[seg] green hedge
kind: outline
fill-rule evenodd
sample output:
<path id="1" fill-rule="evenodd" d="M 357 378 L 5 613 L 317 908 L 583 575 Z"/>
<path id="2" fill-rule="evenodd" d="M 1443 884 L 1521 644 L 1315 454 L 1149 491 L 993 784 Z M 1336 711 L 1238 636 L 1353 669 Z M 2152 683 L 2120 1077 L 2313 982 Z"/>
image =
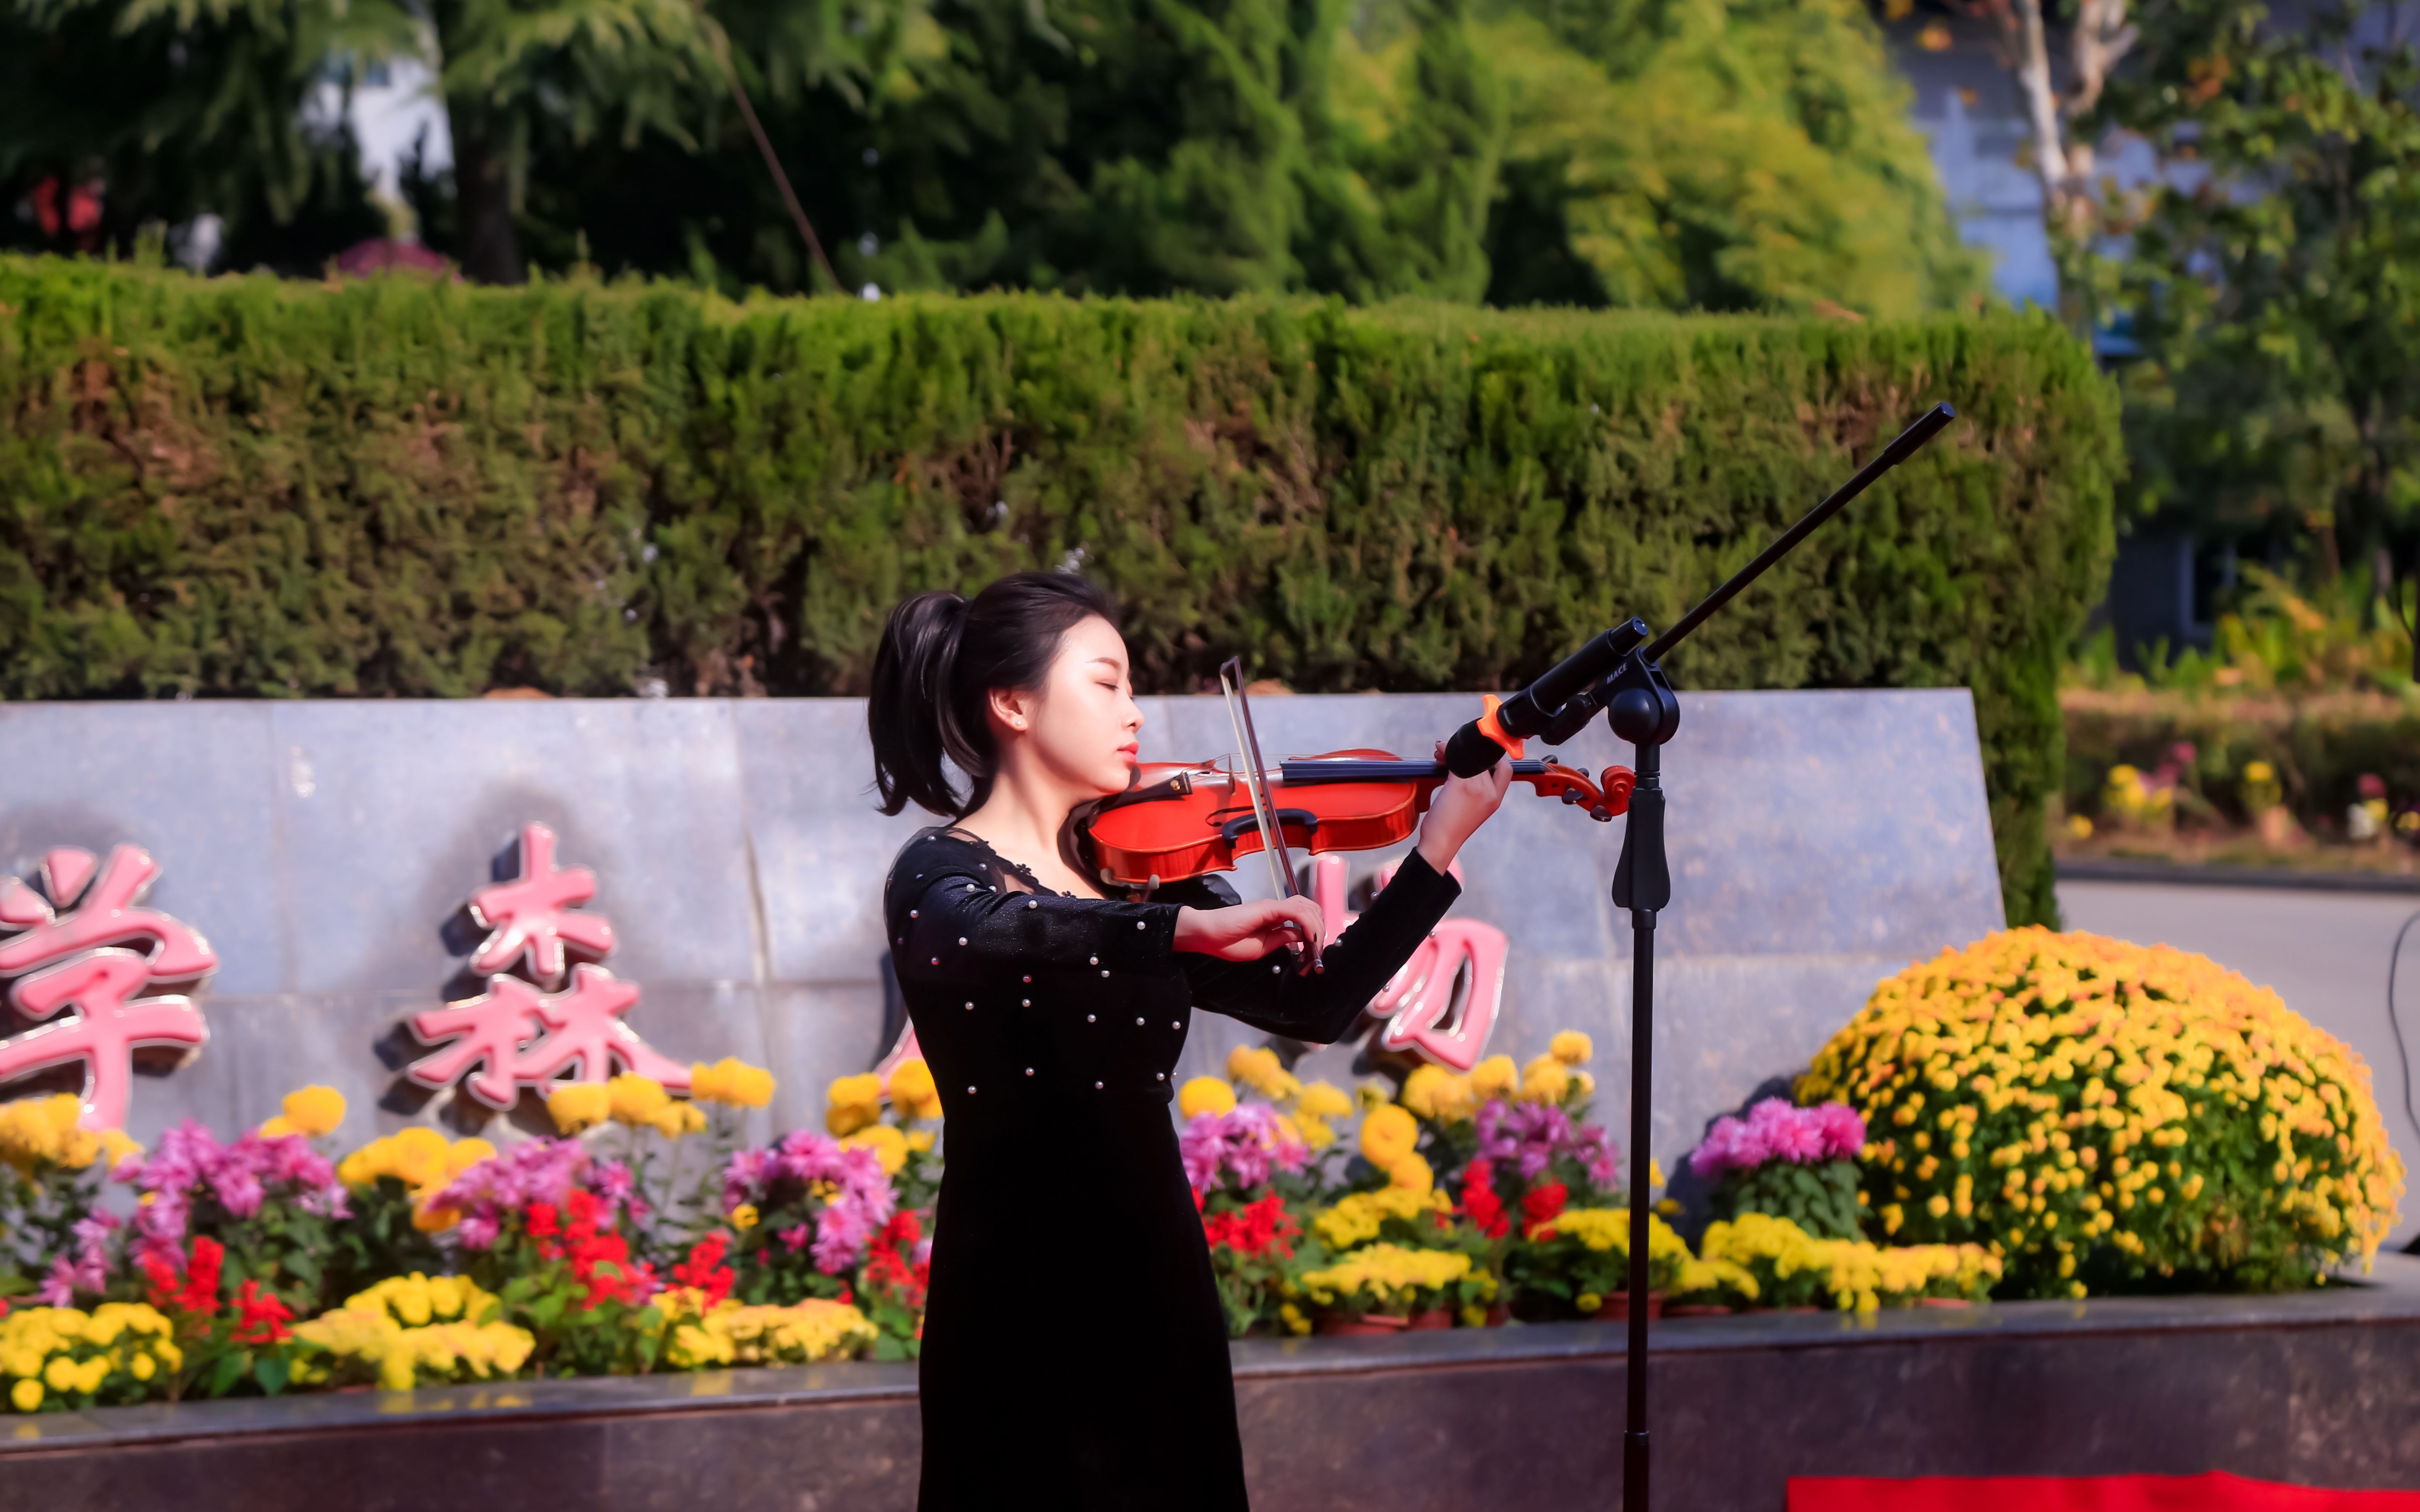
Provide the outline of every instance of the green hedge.
<path id="1" fill-rule="evenodd" d="M 1970 686 L 1976 694 L 2011 918 L 2046 918 L 2054 908 L 2040 811 L 2064 770 L 2055 673 L 2110 553 L 2116 401 L 2084 349 L 2046 318 L 1991 316 L 1885 324 L 1258 301 L 1074 301 L 1041 296 L 730 302 L 685 288 L 572 283 L 493 291 L 396 278 L 332 286 L 5 257 L 0 281 L 0 696 L 466 696 L 502 686 L 620 695 L 661 676 L 675 693 L 834 693 L 859 688 L 886 608 L 907 591 L 1078 559 L 1123 598 L 1144 687 L 1192 689 L 1230 653 L 1300 689 L 1498 687 L 1515 682 L 1622 613 L 1667 623 L 1936 397 L 1954 402 L 1962 421 L 1674 657 L 1683 687 Z"/>

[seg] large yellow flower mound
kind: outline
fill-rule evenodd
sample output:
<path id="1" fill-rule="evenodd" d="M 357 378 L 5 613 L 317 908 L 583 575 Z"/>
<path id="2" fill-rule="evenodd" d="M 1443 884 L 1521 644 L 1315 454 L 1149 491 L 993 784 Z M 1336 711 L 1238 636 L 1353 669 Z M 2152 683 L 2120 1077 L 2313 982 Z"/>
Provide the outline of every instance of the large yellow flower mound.
<path id="1" fill-rule="evenodd" d="M 1978 1243 L 2002 1257 L 2018 1290 L 2068 1296 L 2146 1274 L 2202 1274 L 2227 1285 L 2281 1288 L 2307 1285 L 2348 1258 L 2367 1262 L 2392 1224 L 2403 1183 L 2361 1057 L 2285 1007 L 2276 995 L 2196 954 L 2031 927 L 1994 934 L 1882 981 L 1864 1009 L 1823 1050 L 1795 1089 L 1802 1105 L 1838 1098 L 1868 1119 L 1864 1199 L 1892 1240 Z"/>
<path id="2" fill-rule="evenodd" d="M 0 1377 L 8 1378 L 8 1405 L 21 1412 L 140 1401 L 152 1393 L 152 1382 L 173 1375 L 183 1363 L 169 1319 L 147 1304 L 104 1303 L 91 1310 L 39 1306 L 15 1309 L 0 1320 Z"/>
<path id="3" fill-rule="evenodd" d="M 499 1300 L 465 1278 L 414 1274 L 391 1278 L 349 1298 L 346 1304 L 295 1327 L 294 1381 L 305 1385 L 374 1381 L 388 1389 L 511 1377 L 527 1361 L 535 1341 L 527 1330 L 494 1319 Z"/>
<path id="4" fill-rule="evenodd" d="M 728 1299 L 700 1313 L 694 1311 L 695 1292 L 667 1293 L 666 1307 L 673 1325 L 666 1361 L 678 1369 L 702 1369 L 729 1365 L 806 1364 L 850 1357 L 876 1343 L 876 1331 L 855 1305 L 812 1298 L 788 1306 L 747 1305 Z"/>

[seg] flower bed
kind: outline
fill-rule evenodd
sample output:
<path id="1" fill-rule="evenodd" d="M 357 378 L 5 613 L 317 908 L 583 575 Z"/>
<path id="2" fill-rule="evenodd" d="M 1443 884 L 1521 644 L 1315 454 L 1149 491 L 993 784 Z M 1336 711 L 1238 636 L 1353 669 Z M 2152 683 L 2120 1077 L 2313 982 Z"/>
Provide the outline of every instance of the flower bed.
<path id="1" fill-rule="evenodd" d="M 0 1103 L 0 1377 L 17 1412 L 298 1390 L 682 1370 L 919 1352 L 931 1215 L 944 1153 L 930 1071 L 914 1060 L 831 1084 L 824 1127 L 743 1147 L 737 1113 L 770 1102 L 770 1075 L 732 1061 L 694 1068 L 689 1100 L 640 1076 L 559 1088 L 546 1103 L 559 1134 L 503 1147 L 415 1126 L 334 1158 L 321 1147 L 345 1112 L 334 1092 L 304 1088 L 266 1123 L 227 1142 L 189 1122 L 147 1149 L 81 1128 L 72 1096 Z M 2376 1249 L 2402 1183 L 2359 1059 L 2234 975 L 2176 951 L 2028 929 L 1999 934 L 1886 980 L 1797 1086 L 1806 1107 L 1771 1100 L 1715 1125 L 1690 1163 L 1714 1184 L 1715 1218 L 1696 1251 L 1656 1213 L 1650 1221 L 1649 1303 L 1686 1311 L 1811 1307 L 1860 1310 L 2156 1284 L 2295 1287 Z M 1591 1116 L 1589 1039 L 1566 1032 L 1525 1066 L 1497 1055 L 1460 1076 L 1431 1066 L 1348 1089 L 1296 1078 L 1273 1050 L 1246 1048 L 1179 1092 L 1180 1147 L 1232 1334 L 1307 1334 L 1616 1317 L 1628 1311 L 1630 1214 L 1614 1145 Z"/>

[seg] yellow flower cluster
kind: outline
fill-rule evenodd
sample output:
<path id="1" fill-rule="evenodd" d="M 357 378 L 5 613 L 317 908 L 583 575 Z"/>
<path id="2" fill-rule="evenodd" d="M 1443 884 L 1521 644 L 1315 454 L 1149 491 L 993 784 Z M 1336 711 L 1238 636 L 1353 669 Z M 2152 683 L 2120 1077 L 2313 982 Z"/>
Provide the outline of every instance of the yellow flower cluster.
<path id="1" fill-rule="evenodd" d="M 82 1171 L 103 1158 L 112 1165 L 140 1151 L 140 1147 L 118 1131 L 91 1132 L 81 1127 L 81 1103 L 73 1093 L 63 1093 L 0 1103 L 0 1162 L 30 1176 L 49 1167 Z"/>
<path id="2" fill-rule="evenodd" d="M 700 1314 L 696 1291 L 684 1288 L 666 1294 L 663 1303 L 672 1330 L 665 1358 L 675 1368 L 697 1369 L 734 1365 L 808 1364 L 850 1357 L 876 1343 L 876 1331 L 856 1306 L 837 1302 L 811 1298 L 788 1306 L 750 1305 L 727 1300 Z"/>
<path id="3" fill-rule="evenodd" d="M 413 1126 L 376 1140 L 346 1156 L 337 1165 L 338 1179 L 350 1188 L 374 1188 L 381 1178 L 393 1177 L 404 1186 L 414 1206 L 413 1225 L 425 1231 L 442 1231 L 459 1219 L 452 1210 L 432 1208 L 429 1200 L 470 1167 L 497 1154 L 494 1145 L 483 1138 L 468 1137 L 448 1143 L 442 1134 L 427 1126 Z"/>
<path id="4" fill-rule="evenodd" d="M 827 1129 L 835 1136 L 847 1136 L 880 1122 L 882 1104 L 887 1098 L 903 1118 L 913 1120 L 939 1119 L 943 1113 L 929 1064 L 919 1057 L 903 1060 L 891 1071 L 888 1082 L 876 1072 L 867 1072 L 835 1079 L 828 1088 Z"/>
<path id="5" fill-rule="evenodd" d="M 1303 1273 L 1298 1286 L 1318 1305 L 1330 1306 L 1342 1300 L 1356 1305 L 1379 1308 L 1433 1302 L 1443 1288 L 1468 1278 L 1480 1284 L 1483 1294 L 1494 1278 L 1481 1271 L 1474 1277 L 1469 1256 L 1459 1252 L 1402 1247 L 1391 1243 L 1378 1243 L 1355 1251 L 1326 1268 Z"/>
<path id="6" fill-rule="evenodd" d="M 1265 1047 L 1238 1046 L 1230 1053 L 1226 1065 L 1229 1077 L 1249 1087 L 1272 1103 L 1283 1103 L 1296 1097 L 1303 1089 L 1302 1084 L 1286 1069 L 1276 1052 Z"/>
<path id="7" fill-rule="evenodd" d="M 386 1389 L 404 1390 L 417 1385 L 510 1377 L 526 1362 L 534 1346 L 533 1335 L 520 1327 L 494 1320 L 499 1300 L 465 1278 L 413 1274 L 388 1279 L 349 1299 L 346 1304 L 296 1326 L 295 1381 L 304 1384 L 321 1384 L 368 1377 Z"/>
<path id="8" fill-rule="evenodd" d="M 910 1148 L 909 1136 L 897 1128 L 889 1124 L 876 1123 L 842 1139 L 841 1145 L 850 1148 L 867 1148 L 874 1150 L 885 1175 L 895 1175 L 905 1166 Z"/>
<path id="9" fill-rule="evenodd" d="M 1481 1101 L 1471 1077 L 1456 1075 L 1432 1064 L 1423 1064 L 1411 1070 L 1404 1084 L 1401 1095 L 1402 1105 L 1419 1117 L 1446 1125 L 1469 1119 Z"/>
<path id="10" fill-rule="evenodd" d="M 1231 1112 L 1237 1103 L 1233 1086 L 1218 1076 L 1202 1075 L 1188 1079 L 1179 1090 L 1178 1104 L 1181 1116 L 1187 1119 L 1206 1114 L 1216 1116 Z"/>
<path id="11" fill-rule="evenodd" d="M 262 1123 L 257 1133 L 271 1137 L 298 1134 L 314 1139 L 333 1133 L 343 1123 L 348 1102 L 339 1090 L 321 1085 L 312 1085 L 288 1093 L 283 1099 L 281 1114 Z"/>
<path id="12" fill-rule="evenodd" d="M 2366 1065 L 2354 1052 L 2287 1009 L 2275 995 L 2196 954 L 2031 927 L 1994 934 L 1882 981 L 1864 1009 L 1825 1046 L 1796 1088 L 1798 1102 L 1847 1101 L 1868 1119 L 1867 1198 L 1888 1235 L 1983 1243 L 2038 1289 L 2084 1294 L 2079 1257 L 2104 1246 L 2139 1270 L 2226 1269 L 2255 1284 L 2291 1283 L 2350 1257 L 2367 1262 L 2392 1224 L 2405 1172 L 2386 1138 Z"/>
<path id="13" fill-rule="evenodd" d="M 558 1084 L 550 1091 L 545 1103 L 560 1133 L 570 1136 L 611 1120 L 631 1128 L 648 1127 L 669 1139 L 677 1139 L 706 1128 L 706 1116 L 694 1101 L 675 1100 L 659 1081 L 627 1072 L 603 1084 L 573 1081 Z"/>
<path id="14" fill-rule="evenodd" d="M 1732 1274 L 1710 1288 L 1685 1284 L 1702 1278 L 1685 1275 L 1681 1290 L 1725 1289 L 1751 1302 L 1761 1295 L 1777 1302 L 1826 1295 L 1840 1311 L 1872 1311 L 1882 1305 L 1906 1306 L 1928 1295 L 1981 1301 L 2003 1273 L 2000 1259 L 1978 1244 L 1881 1246 L 1863 1241 L 1816 1239 L 1785 1218 L 1750 1213 L 1709 1226 L 1701 1246 L 1705 1262 L 1730 1268 Z M 1754 1284 L 1740 1288 L 1734 1276 L 1743 1272 Z"/>
<path id="15" fill-rule="evenodd" d="M 37 1307 L 20 1309 L 0 1319 L 0 1370 L 11 1377 L 8 1402 L 17 1412 L 33 1412 L 46 1405 L 88 1406 L 99 1400 L 139 1399 L 145 1385 L 164 1372 L 172 1375 L 183 1363 L 169 1319 L 147 1304 L 104 1303 L 93 1309 Z"/>
<path id="16" fill-rule="evenodd" d="M 1553 1233 L 1571 1236 L 1590 1251 L 1612 1253 L 1624 1258 L 1629 1255 L 1629 1211 L 1624 1209 L 1569 1209 L 1556 1217 L 1550 1227 Z M 1657 1213 L 1649 1213 L 1650 1263 L 1668 1260 L 1677 1261 L 1688 1258 L 1687 1243 Z"/>
<path id="17" fill-rule="evenodd" d="M 693 1102 L 724 1105 L 737 1109 L 760 1108 L 768 1105 L 777 1084 L 769 1071 L 739 1061 L 735 1057 L 726 1057 L 715 1064 L 693 1063 L 691 1069 L 690 1095 Z"/>
<path id="18" fill-rule="evenodd" d="M 2101 799 L 2102 815 L 2135 826 L 2157 827 L 2173 823 L 2175 793 L 2173 786 L 2149 787 L 2138 768 L 2123 764 L 2112 767 L 2106 775 Z"/>
<path id="19" fill-rule="evenodd" d="M 1376 1239 L 1388 1219 L 1414 1224 L 1425 1213 L 1448 1213 L 1452 1208 L 1447 1196 L 1433 1190 L 1417 1191 L 1399 1185 L 1373 1192 L 1351 1194 L 1311 1217 L 1311 1229 L 1331 1250 L 1345 1251 Z"/>

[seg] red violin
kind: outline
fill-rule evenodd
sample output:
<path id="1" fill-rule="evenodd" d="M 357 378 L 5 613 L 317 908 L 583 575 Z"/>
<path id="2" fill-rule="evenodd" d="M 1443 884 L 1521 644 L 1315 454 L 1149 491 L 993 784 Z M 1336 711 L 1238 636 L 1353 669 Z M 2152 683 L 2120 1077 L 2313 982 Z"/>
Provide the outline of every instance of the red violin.
<path id="1" fill-rule="evenodd" d="M 1293 891 L 1291 854 L 1376 849 L 1410 839 L 1448 770 L 1441 762 L 1402 760 L 1383 750 L 1357 749 L 1286 759 L 1272 772 L 1261 762 L 1237 665 L 1220 670 L 1238 735 L 1239 757 L 1233 771 L 1212 761 L 1142 764 L 1127 792 L 1101 800 L 1076 828 L 1081 847 L 1097 876 L 1107 886 L 1145 889 L 1236 867 L 1238 857 L 1270 851 L 1274 884 L 1280 897 Z M 1596 778 L 1552 759 L 1520 759 L 1515 751 L 1512 778 L 1601 822 L 1626 811 L 1636 779 L 1630 767 L 1611 765 Z M 1275 831 L 1274 848 L 1264 837 Z"/>

